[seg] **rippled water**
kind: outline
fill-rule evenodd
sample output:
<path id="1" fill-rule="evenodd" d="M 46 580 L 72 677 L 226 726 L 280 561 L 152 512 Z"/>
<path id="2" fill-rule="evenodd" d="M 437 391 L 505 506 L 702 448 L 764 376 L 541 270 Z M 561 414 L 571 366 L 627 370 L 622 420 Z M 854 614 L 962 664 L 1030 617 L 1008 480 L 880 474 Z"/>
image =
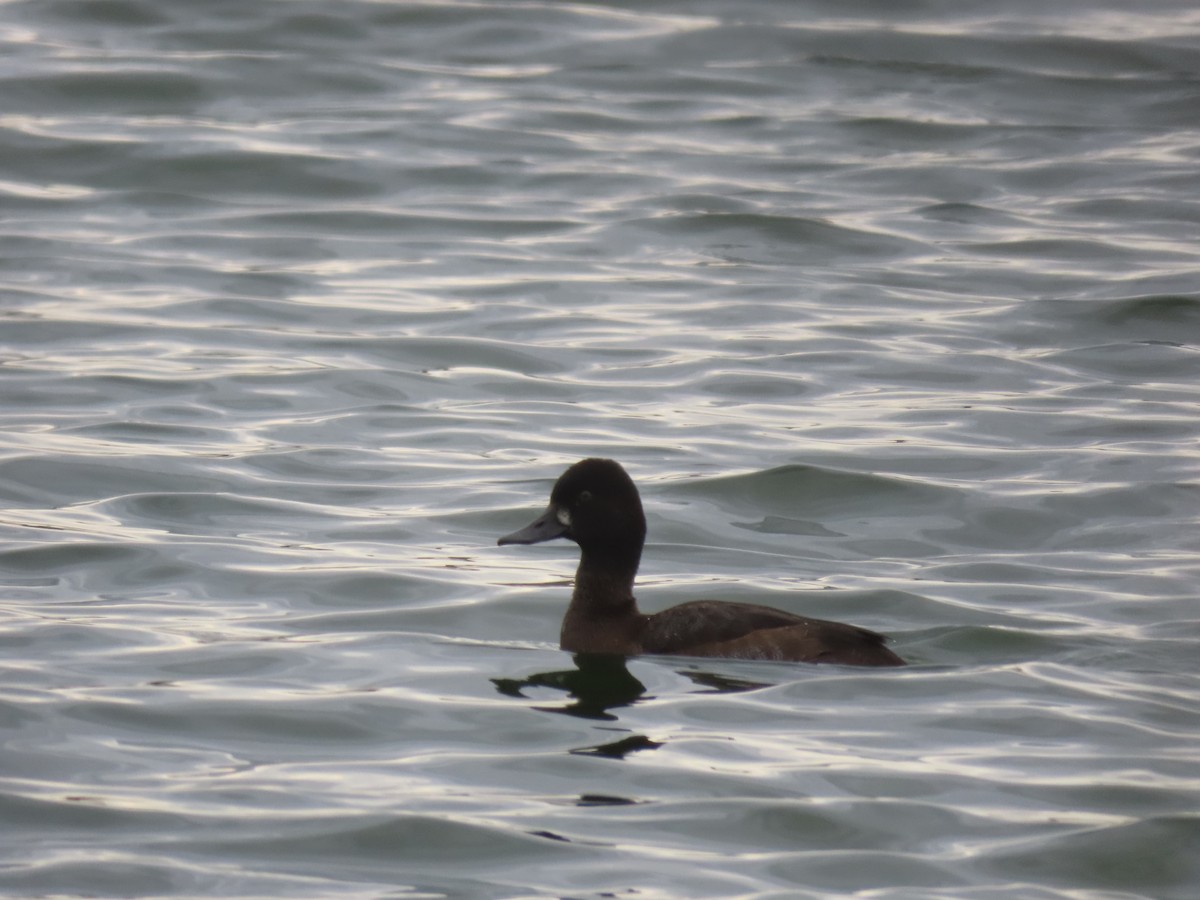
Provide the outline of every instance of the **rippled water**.
<path id="1" fill-rule="evenodd" d="M 653 2 L 631 4 L 30 0 L 0 5 L 0 666 L 0 891 L 17 896 L 775 897 L 1192 898 L 1200 894 L 1200 616 L 1197 612 L 1200 413 L 1200 16 L 1193 3 Z M 496 548 L 495 538 L 527 521 L 564 465 L 587 454 L 618 457 L 641 484 L 651 526 L 639 597 L 650 611 L 694 597 L 754 601 L 883 630 L 912 667 L 880 671 L 690 659 L 574 660 L 555 645 L 576 556 L 570 544 Z"/>

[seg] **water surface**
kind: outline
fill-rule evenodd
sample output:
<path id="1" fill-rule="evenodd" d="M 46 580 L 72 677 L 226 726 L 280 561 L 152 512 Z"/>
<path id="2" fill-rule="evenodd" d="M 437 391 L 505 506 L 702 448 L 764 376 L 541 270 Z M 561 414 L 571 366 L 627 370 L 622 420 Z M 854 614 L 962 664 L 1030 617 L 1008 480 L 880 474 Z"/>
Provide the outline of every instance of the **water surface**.
<path id="1" fill-rule="evenodd" d="M 0 690 L 0 892 L 27 897 L 569 897 L 1194 898 L 1200 888 L 1200 619 L 1197 615 L 1200 273 L 1200 16 L 1190 3 L 670 3 L 27 1 L 4 4 L 0 26 Z M 496 548 L 495 540 L 536 513 L 564 466 L 590 454 L 621 459 L 641 486 L 651 528 L 638 597 L 648 611 L 697 597 L 755 602 L 884 630 L 911 667 L 887 671 L 690 659 L 576 660 L 556 648 L 576 553 L 570 544 Z"/>

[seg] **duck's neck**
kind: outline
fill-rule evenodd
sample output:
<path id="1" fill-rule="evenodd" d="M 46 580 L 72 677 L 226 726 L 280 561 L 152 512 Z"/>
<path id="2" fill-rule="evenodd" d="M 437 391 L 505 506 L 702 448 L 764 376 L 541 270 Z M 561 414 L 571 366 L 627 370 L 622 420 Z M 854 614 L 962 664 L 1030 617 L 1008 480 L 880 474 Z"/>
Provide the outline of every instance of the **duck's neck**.
<path id="1" fill-rule="evenodd" d="M 622 616 L 637 612 L 633 589 L 640 554 L 631 556 L 624 554 L 617 556 L 584 551 L 576 573 L 570 609 L 586 613 L 593 617 Z"/>
<path id="2" fill-rule="evenodd" d="M 635 640 L 643 621 L 632 593 L 641 552 L 612 554 L 583 551 L 575 579 L 572 597 L 562 624 L 561 643 L 564 649 L 581 652 L 637 653 L 628 644 Z"/>

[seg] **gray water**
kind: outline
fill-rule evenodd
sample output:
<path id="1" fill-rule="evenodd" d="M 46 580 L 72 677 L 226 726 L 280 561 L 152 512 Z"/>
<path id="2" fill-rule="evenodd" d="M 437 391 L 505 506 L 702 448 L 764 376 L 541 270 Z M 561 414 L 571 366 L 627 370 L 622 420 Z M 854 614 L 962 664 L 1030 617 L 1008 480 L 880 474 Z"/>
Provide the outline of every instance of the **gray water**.
<path id="1" fill-rule="evenodd" d="M 1200 490 L 1200 13 L 1193 2 L 798 2 L 480 3 L 31 0 L 0 5 L 0 893 L 30 897 L 1173 898 L 1200 897 Z M 910 668 L 885 670 L 686 659 L 574 660 L 556 645 L 576 555 L 573 545 L 494 546 L 541 508 L 561 468 L 584 455 L 619 458 L 641 486 L 651 528 L 638 595 L 647 611 L 696 597 L 757 602 L 886 631 Z"/>

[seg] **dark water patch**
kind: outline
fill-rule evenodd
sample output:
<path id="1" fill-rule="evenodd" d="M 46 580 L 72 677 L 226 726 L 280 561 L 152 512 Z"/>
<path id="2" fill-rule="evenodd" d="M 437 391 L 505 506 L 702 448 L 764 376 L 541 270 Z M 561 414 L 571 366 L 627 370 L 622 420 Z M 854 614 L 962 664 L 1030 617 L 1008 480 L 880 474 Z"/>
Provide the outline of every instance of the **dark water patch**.
<path id="1" fill-rule="evenodd" d="M 1043 358 L 1060 365 L 1065 365 L 1083 373 L 1122 381 L 1143 379 L 1195 383 L 1200 376 L 1200 352 L 1197 348 L 1177 346 L 1171 343 L 1138 341 L 1071 348 L 1046 354 Z"/>
<path id="2" fill-rule="evenodd" d="M 1117 328 L 1126 329 L 1137 329 L 1137 337 L 1141 340 L 1159 340 L 1200 345 L 1200 297 L 1175 295 L 1130 298 L 1106 301 L 1099 305 L 1099 321 Z"/>
<path id="3" fill-rule="evenodd" d="M 163 311 L 178 320 L 206 322 L 209 327 L 244 327 L 251 326 L 269 329 L 274 328 L 284 330 L 291 328 L 311 330 L 320 315 L 286 297 L 304 285 L 304 280 L 283 276 L 272 279 L 280 296 L 270 297 L 235 298 L 223 296 L 174 302 Z M 347 315 L 343 309 L 341 315 Z"/>
<path id="4" fill-rule="evenodd" d="M 1059 209 L 1062 214 L 1075 216 L 1089 223 L 1104 221 L 1116 224 L 1133 220 L 1146 224 L 1152 223 L 1174 229 L 1181 223 L 1192 225 L 1200 224 L 1200 211 L 1196 210 L 1193 204 L 1172 197 L 1107 197 L 1087 199 L 1060 204 Z"/>
<path id="5" fill-rule="evenodd" d="M 211 201 L 242 202 L 254 196 L 261 199 L 300 196 L 316 199 L 359 199 L 374 194 L 376 188 L 369 179 L 363 179 L 361 167 L 317 153 L 293 153 L 284 148 L 272 151 L 231 148 L 218 150 L 186 143 L 146 146 L 138 159 L 123 169 L 114 168 L 120 179 L 113 186 L 203 195 Z"/>
<path id="6" fill-rule="evenodd" d="M 1013 613 L 1002 618 L 1014 624 L 1006 626 L 996 623 L 985 625 L 967 625 L 925 633 L 917 639 L 906 638 L 903 645 L 906 650 L 911 647 L 910 655 L 923 660 L 937 660 L 938 664 L 963 666 L 1002 665 L 1035 660 L 1061 658 L 1077 645 L 1079 637 L 1068 634 L 1057 634 L 1051 630 L 1041 630 L 1045 626 L 1024 628 L 1012 627 L 1021 616 L 1015 607 Z"/>
<path id="7" fill-rule="evenodd" d="M 570 352 L 557 348 L 539 348 L 532 350 L 514 343 L 478 338 L 395 337 L 391 336 L 359 335 L 340 339 L 319 338 L 302 341 L 303 345 L 319 352 L 348 354 L 367 362 L 371 361 L 404 371 L 436 374 L 456 365 L 477 368 L 491 368 L 531 377 L 544 376 L 570 371 L 571 367 L 562 359 Z"/>
<path id="8" fill-rule="evenodd" d="M 1020 225 L 1020 217 L 1005 211 L 963 202 L 943 202 L 920 208 L 914 212 L 930 219 L 961 225 L 1008 227 Z"/>
<path id="9" fill-rule="evenodd" d="M 1101 39 L 1076 35 L 1019 33 L 1009 35 L 987 30 L 970 34 L 960 30 L 952 41 L 946 41 L 944 28 L 918 28 L 899 36 L 884 29 L 796 30 L 787 35 L 820 45 L 818 60 L 832 59 L 857 66 L 876 65 L 899 74 L 935 74 L 961 81 L 967 76 L 991 80 L 1006 74 L 1034 75 L 1041 79 L 1072 78 L 1084 84 L 1106 84 L 1108 80 L 1161 78 L 1172 84 L 1180 71 L 1194 71 L 1198 53 L 1192 48 L 1168 42 Z"/>
<path id="10" fill-rule="evenodd" d="M 455 622 L 461 622 L 453 606 L 454 598 L 478 597 L 478 589 L 462 584 L 447 555 L 429 559 L 426 566 L 415 566 L 411 556 L 389 560 L 382 547 L 374 558 L 360 554 L 351 562 L 326 556 L 330 551 L 297 543 L 278 555 L 290 564 L 290 569 L 279 565 L 262 572 L 261 558 L 252 557 L 249 564 L 226 563 L 223 568 L 235 577 L 237 597 L 270 600 L 296 618 L 329 609 L 344 611 L 319 627 L 332 631 L 355 630 L 355 622 L 386 630 L 407 631 L 423 620 L 421 611 L 440 598 L 430 620 L 450 623 L 443 634 L 454 635 Z M 404 530 L 395 529 L 397 543 L 407 537 Z M 297 618 L 296 627 L 306 627 Z M 370 614 L 379 610 L 380 616 Z"/>
<path id="11" fill-rule="evenodd" d="M 633 223 L 637 228 L 663 237 L 686 238 L 696 241 L 719 257 L 765 263 L 829 262 L 831 256 L 888 258 L 912 252 L 915 244 L 890 235 L 860 231 L 810 219 L 760 214 L 681 215 L 663 219 L 645 220 Z"/>
<path id="12" fill-rule="evenodd" d="M 150 115 L 177 111 L 180 105 L 191 106 L 200 104 L 215 95 L 215 86 L 199 78 L 193 73 L 183 73 L 160 66 L 141 65 L 140 70 L 106 71 L 102 68 L 90 71 L 80 64 L 82 71 L 60 72 L 50 76 L 0 79 L 0 86 L 14 109 L 28 112 L 51 106 L 57 109 L 72 108 L 75 113 L 122 115 Z"/>
<path id="13" fill-rule="evenodd" d="M 317 873 L 352 865 L 362 877 L 391 881 L 395 879 L 397 864 L 403 862 L 410 877 L 416 870 L 427 869 L 430 876 L 436 875 L 446 863 L 467 852 L 477 861 L 487 858 L 505 861 L 504 866 L 513 866 L 519 859 L 528 864 L 546 864 L 541 855 L 561 844 L 545 841 L 498 826 L 418 814 L 377 815 L 353 818 L 343 823 L 294 823 L 286 829 L 287 833 L 275 839 L 252 836 L 229 843 L 213 837 L 202 841 L 200 847 L 210 853 L 245 855 L 295 870 Z M 440 852 L 417 850 L 426 842 L 415 837 L 431 833 L 436 836 Z"/>
<path id="14" fill-rule="evenodd" d="M 1099 890 L 1118 890 L 1149 891 L 1155 896 L 1171 900 L 1187 898 L 1200 874 L 1200 869 L 1187 849 L 1200 835 L 1200 820 L 1192 816 L 1156 816 L 1140 821 L 1100 823 L 1039 842 L 1023 842 L 1022 846 L 1000 849 L 979 861 L 978 866 L 995 877 L 1030 879 L 1068 889 L 1082 886 Z"/>
<path id="15" fill-rule="evenodd" d="M 827 537 L 846 537 L 841 533 L 830 530 L 815 522 L 782 516 L 773 515 L 764 517 L 761 521 L 748 523 L 731 523 L 737 527 L 759 532 L 775 534 L 788 534 Z"/>
<path id="16" fill-rule="evenodd" d="M 935 508 L 952 501 L 953 492 L 940 490 L 929 485 L 860 473 L 836 471 L 805 465 L 788 465 L 757 472 L 691 481 L 672 483 L 667 490 L 669 496 L 702 496 L 719 502 L 724 509 L 741 514 L 769 511 L 785 516 L 797 509 L 812 513 L 836 511 L 839 516 L 852 515 L 861 503 L 869 503 L 875 515 L 879 515 L 880 506 L 903 507 L 929 506 Z"/>
<path id="17" fill-rule="evenodd" d="M 53 544 L 12 548 L 0 552 L 6 568 L 23 572 L 42 571 L 62 573 L 82 569 L 89 569 L 101 565 L 127 565 L 141 554 L 139 550 L 114 544 L 72 542 L 68 544 Z"/>
<path id="18" fill-rule="evenodd" d="M 848 885 L 863 884 L 863 866 L 870 872 L 867 884 L 887 884 L 893 890 L 931 890 L 936 889 L 965 890 L 969 881 L 949 866 L 914 854 L 871 852 L 862 853 L 857 867 L 844 858 L 811 852 L 800 852 L 771 863 L 767 866 L 772 878 L 787 883 L 801 879 L 818 890 L 832 891 Z"/>
<path id="19" fill-rule="evenodd" d="M 241 531 L 266 518 L 277 517 L 284 520 L 303 520 L 314 515 L 314 506 L 274 499 L 215 492 L 190 493 L 184 492 L 125 494 L 105 502 L 100 507 L 120 520 L 155 526 L 169 533 L 184 534 L 211 534 L 237 538 Z"/>
<path id="20" fill-rule="evenodd" d="M 1043 507 L 1066 520 L 1073 518 L 1078 522 L 1121 521 L 1123 527 L 1128 528 L 1127 518 L 1145 517 L 1159 521 L 1173 519 L 1184 521 L 1193 514 L 1200 496 L 1200 484 L 1188 483 L 1152 483 L 1102 487 L 1047 496 L 1042 502 Z"/>
<path id="21" fill-rule="evenodd" d="M 121 460 L 117 458 L 89 460 L 82 456 L 58 457 L 51 454 L 40 458 L 20 456 L 0 462 L 0 475 L 9 486 L 10 502 L 20 505 L 45 506 L 48 497 L 67 498 L 73 503 L 103 499 L 116 495 L 158 491 L 166 492 L 181 490 L 203 493 L 222 490 L 226 483 L 224 479 L 187 470 L 169 459 L 147 460 Z"/>
<path id="22" fill-rule="evenodd" d="M 361 485 L 390 483 L 396 479 L 395 468 L 373 452 L 354 448 L 334 448 L 326 447 L 297 449 L 255 454 L 243 462 L 249 470 L 292 482 L 326 485 L 332 482 Z"/>
<path id="23" fill-rule="evenodd" d="M 860 117 L 835 123 L 837 128 L 846 132 L 848 140 L 854 143 L 863 160 L 874 149 L 886 149 L 888 156 L 930 148 L 943 152 L 948 145 L 957 146 L 961 149 L 967 146 L 994 144 L 998 138 L 997 126 L 992 124 L 922 121 L 881 116 L 877 117 Z M 930 172 L 940 171 L 943 178 L 951 174 L 940 166 Z"/>
<path id="24" fill-rule="evenodd" d="M 354 45 L 369 38 L 368 23 L 353 21 L 343 15 L 333 15 L 310 11 L 284 17 L 276 22 L 273 36 L 283 45 L 293 47 L 302 47 L 311 42 L 327 53 L 338 42 L 344 42 L 351 51 Z"/>
<path id="25" fill-rule="evenodd" d="M 114 852 L 102 862 L 95 861 L 86 850 L 64 853 L 56 861 L 23 866 L 10 878 L 13 889 L 27 895 L 43 892 L 49 894 L 109 896 L 137 895 L 156 896 L 196 896 L 218 884 L 223 892 L 249 896 L 277 893 L 281 896 L 312 890 L 328 890 L 328 880 L 317 877 L 308 878 L 269 871 L 256 871 L 199 865 L 187 859 L 170 857 L 165 853 L 147 850 L 139 853 Z M 349 896 L 356 890 L 379 891 L 386 889 L 385 885 L 355 882 Z"/>
<path id="26" fill-rule="evenodd" d="M 82 23 L 119 28 L 139 27 L 144 28 L 159 26 L 171 21 L 169 16 L 164 15 L 160 5 L 137 0 L 51 0 L 40 5 L 39 15 L 51 19 L 57 19 L 65 24 Z"/>
<path id="27" fill-rule="evenodd" d="M 167 445 L 178 447 L 210 446 L 227 439 L 227 432 L 221 429 L 135 422 L 115 422 L 64 430 L 64 432 L 76 434 L 86 438 L 130 444 Z"/>
<path id="28" fill-rule="evenodd" d="M 1069 328 L 1079 336 L 1091 336 L 1094 340 L 1123 338 L 1131 343 L 1158 341 L 1179 344 L 1200 345 L 1200 299 L 1193 296 L 1168 294 L 1109 298 L 1061 299 L 1033 301 L 1022 306 L 1024 324 L 1031 327 L 1028 337 L 1032 343 L 1032 330 L 1047 324 Z"/>
<path id="29" fill-rule="evenodd" d="M 127 833 L 143 829 L 149 832 L 161 829 L 175 829 L 180 823 L 175 815 L 156 810 L 127 808 L 124 804 L 108 805 L 101 797 L 73 796 L 26 796 L 0 791 L 0 808 L 4 815 L 33 816 L 50 826 L 68 833 L 90 834 L 98 830 L 111 829 Z"/>
<path id="30" fill-rule="evenodd" d="M 82 343 L 109 342 L 123 344 L 131 340 L 140 329 L 136 326 L 128 326 L 115 323 L 95 322 L 82 322 L 78 320 L 54 320 L 35 317 L 26 319 L 9 319 L 4 323 L 5 337 L 11 344 L 25 349 L 66 344 L 75 345 Z M 80 385 L 80 390 L 87 390 L 90 386 Z M 36 358 L 26 356 L 31 360 Z"/>
<path id="31" fill-rule="evenodd" d="M 708 371 L 703 377 L 691 382 L 689 387 L 699 393 L 734 400 L 761 402 L 769 398 L 798 399 L 810 391 L 801 378 L 783 376 L 777 373 L 769 375 L 754 371 L 734 369 L 714 369 L 708 366 Z"/>
<path id="32" fill-rule="evenodd" d="M 130 140 L 104 140 L 87 133 L 80 134 L 24 125 L 18 121 L 0 131 L 0 145 L 14 170 L 21 172 L 28 184 L 64 184 L 86 188 L 87 196 L 93 191 L 133 186 L 131 180 L 119 177 L 129 164 Z M 24 235 L 25 239 L 32 241 L 36 235 Z"/>
<path id="33" fill-rule="evenodd" d="M 354 712 L 375 704 L 363 699 L 344 698 L 318 703 L 312 698 L 296 699 L 290 704 L 278 704 L 267 714 L 256 704 L 241 706 L 226 699 L 216 706 L 200 701 L 188 702 L 182 710 L 170 691 L 159 690 L 153 699 L 145 695 L 139 704 L 109 702 L 96 700 L 66 706 L 61 714 L 92 724 L 117 728 L 148 738 L 164 732 L 189 734 L 194 749 L 219 751 L 221 739 L 215 741 L 209 736 L 220 735 L 254 741 L 269 733 L 284 741 L 304 743 L 304 754 L 314 754 L 318 747 L 363 741 L 382 730 L 389 730 L 387 724 L 374 715 L 361 715 Z"/>
<path id="34" fill-rule="evenodd" d="M 425 239 L 445 240 L 450 238 L 479 239 L 488 237 L 510 239 L 559 234 L 575 227 L 574 223 L 554 220 L 524 220 L 507 217 L 501 210 L 487 216 L 482 210 L 475 210 L 475 217 L 418 215 L 395 209 L 377 209 L 371 210 L 317 210 L 308 212 L 260 213 L 234 220 L 214 223 L 216 227 L 225 228 L 233 232 L 265 230 L 274 235 L 339 234 L 345 239 L 366 236 L 379 240 L 393 240 L 398 237 L 415 236 Z"/>
<path id="35" fill-rule="evenodd" d="M 1050 261 L 1102 261 L 1105 265 L 1145 258 L 1145 252 L 1139 252 L 1113 241 L 1095 240 L 1066 240 L 1022 239 L 995 244 L 975 244 L 970 246 L 971 252 L 987 256 L 992 255 L 1018 259 L 1035 258 Z"/>

